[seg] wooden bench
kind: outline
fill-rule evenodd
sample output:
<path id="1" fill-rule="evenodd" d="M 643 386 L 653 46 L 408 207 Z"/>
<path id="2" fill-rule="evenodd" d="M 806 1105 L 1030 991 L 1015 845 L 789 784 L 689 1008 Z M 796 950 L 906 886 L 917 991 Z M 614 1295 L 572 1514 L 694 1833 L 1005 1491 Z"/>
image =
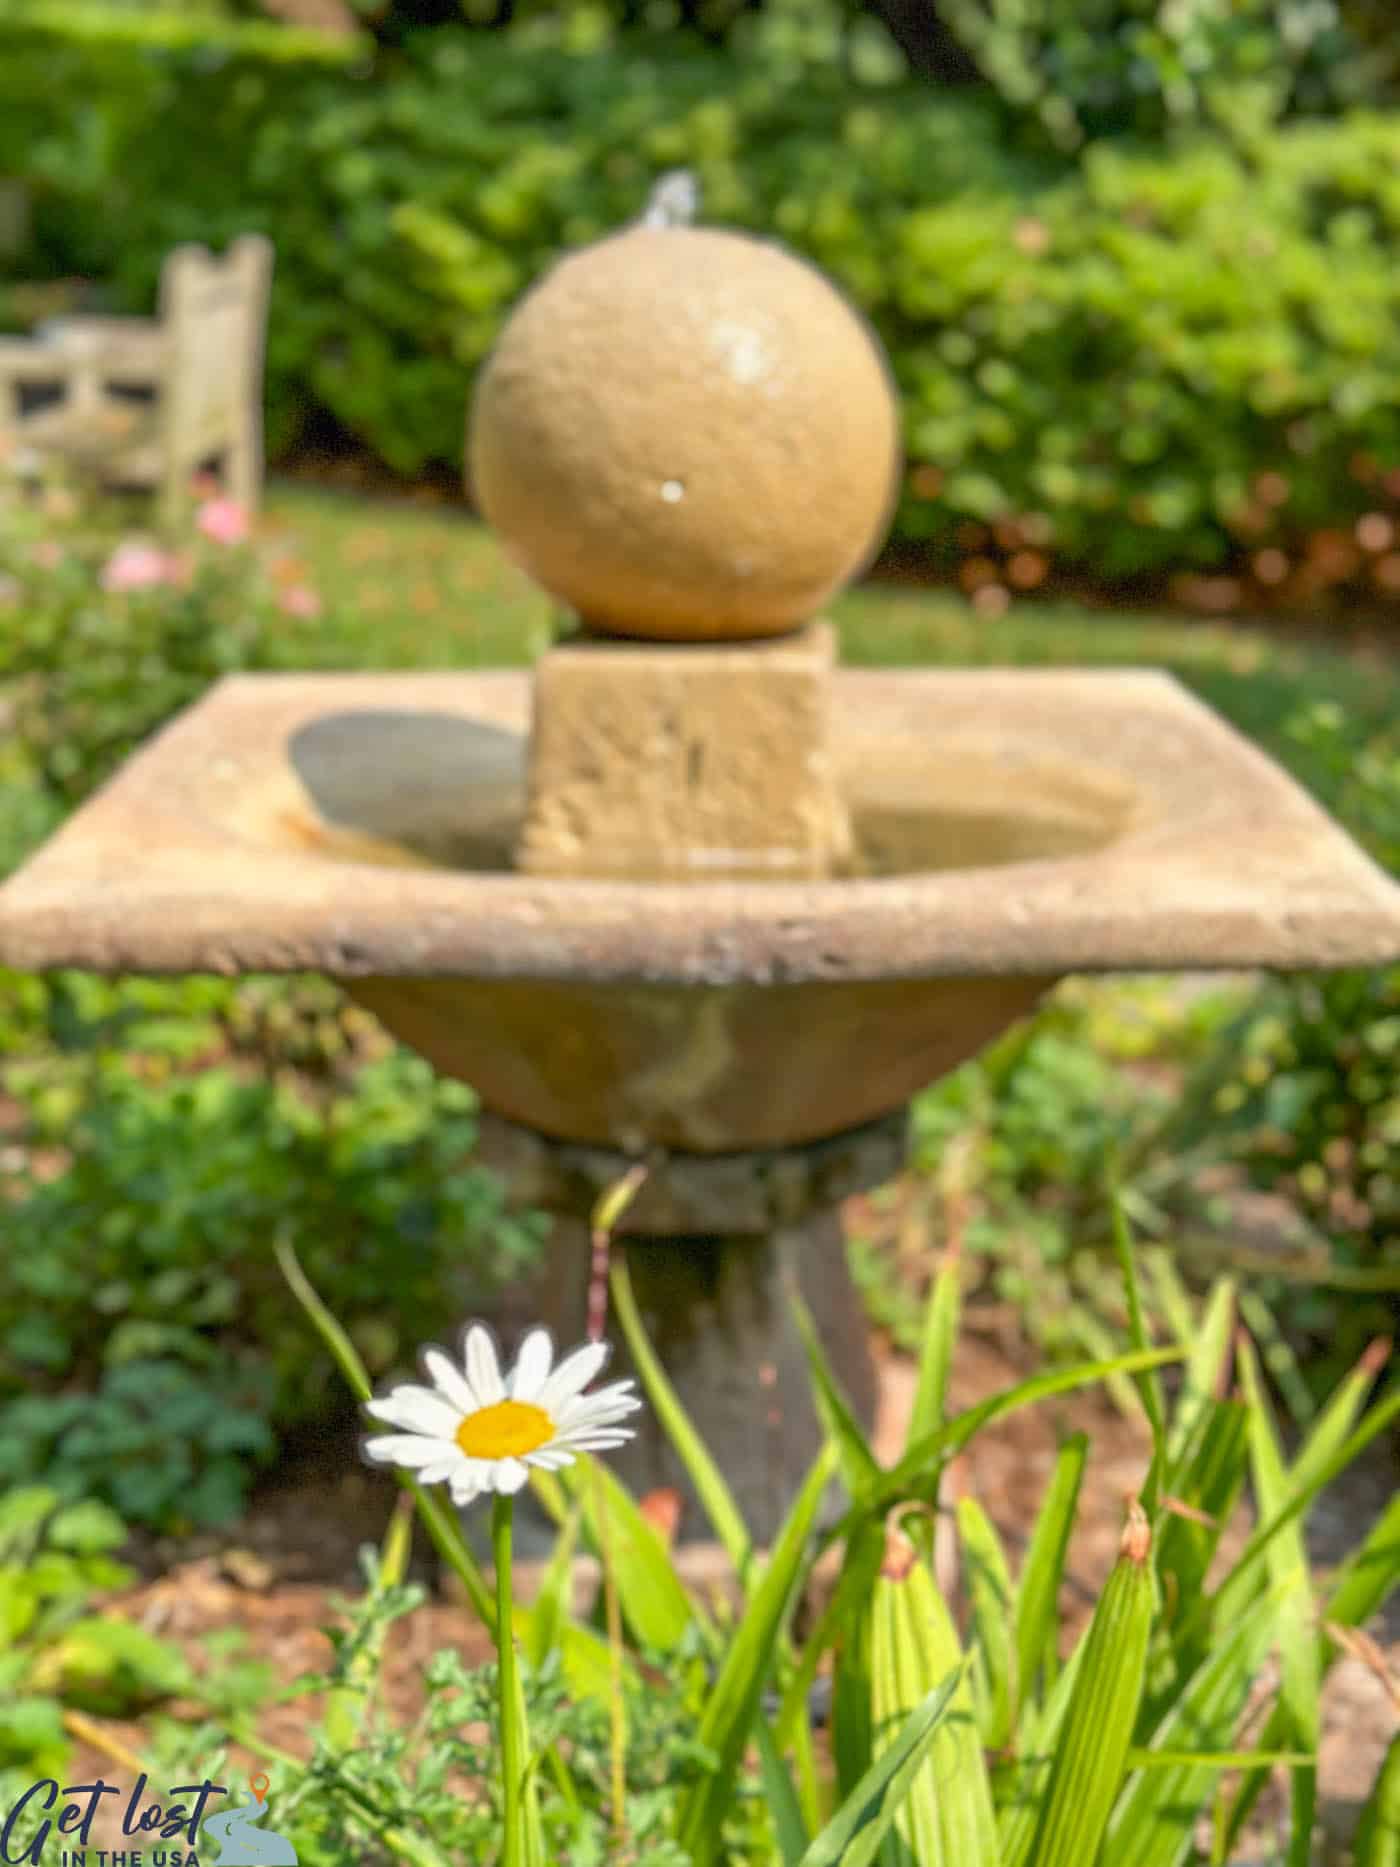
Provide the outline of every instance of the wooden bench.
<path id="1" fill-rule="evenodd" d="M 197 245 L 171 252 L 161 272 L 158 319 L 67 317 L 55 320 L 30 339 L 0 339 L 0 451 L 24 472 L 57 457 L 103 485 L 148 488 L 156 493 L 163 523 L 176 523 L 189 508 L 194 474 L 218 459 L 226 492 L 251 512 L 258 502 L 262 475 L 262 372 L 272 246 L 262 235 L 242 235 L 220 261 Z M 36 404 L 35 393 L 47 388 L 57 393 Z"/>

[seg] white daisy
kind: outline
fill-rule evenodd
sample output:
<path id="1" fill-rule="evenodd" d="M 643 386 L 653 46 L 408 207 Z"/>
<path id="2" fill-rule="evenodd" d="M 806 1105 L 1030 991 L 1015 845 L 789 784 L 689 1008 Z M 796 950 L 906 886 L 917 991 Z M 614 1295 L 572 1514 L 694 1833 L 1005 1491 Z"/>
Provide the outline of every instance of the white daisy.
<path id="1" fill-rule="evenodd" d="M 493 1339 L 485 1327 L 475 1322 L 464 1332 L 462 1368 L 441 1349 L 428 1348 L 421 1359 L 432 1385 L 402 1384 L 365 1405 L 372 1417 L 400 1431 L 366 1440 L 363 1452 L 372 1460 L 405 1468 L 424 1484 L 448 1482 L 454 1503 L 465 1506 L 484 1492 L 512 1495 L 526 1484 L 530 1465 L 553 1470 L 572 1463 L 578 1452 L 602 1451 L 624 1443 L 634 1432 L 618 1423 L 642 1405 L 629 1378 L 586 1395 L 582 1391 L 601 1370 L 612 1351 L 605 1341 L 581 1347 L 551 1370 L 553 1351 L 549 1332 L 539 1327 L 526 1335 L 513 1368 L 503 1377 Z"/>

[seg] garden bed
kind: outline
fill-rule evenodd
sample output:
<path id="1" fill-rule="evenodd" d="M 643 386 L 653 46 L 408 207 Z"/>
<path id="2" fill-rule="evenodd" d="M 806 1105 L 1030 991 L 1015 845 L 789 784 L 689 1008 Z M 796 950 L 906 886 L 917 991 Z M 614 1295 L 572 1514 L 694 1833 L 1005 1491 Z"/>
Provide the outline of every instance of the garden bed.
<path id="1" fill-rule="evenodd" d="M 238 1629 L 246 1658 L 267 1667 L 272 1682 L 267 1701 L 249 1721 L 261 1744 L 305 1759 L 311 1752 L 310 1731 L 325 1711 L 324 1694 L 302 1694 L 280 1705 L 276 1695 L 330 1665 L 333 1651 L 324 1630 L 338 1623 L 337 1603 L 363 1586 L 357 1551 L 381 1538 L 395 1493 L 389 1480 L 358 1465 L 352 1433 L 331 1436 L 257 1491 L 243 1520 L 217 1535 L 147 1545 L 137 1553 L 147 1578 L 109 1603 L 109 1609 L 178 1644 L 197 1669 L 205 1662 L 204 1639 Z M 1140 1418 L 1127 1418 L 1099 1391 L 1068 1395 L 988 1429 L 949 1472 L 946 1503 L 970 1493 L 985 1506 L 1014 1561 L 1022 1560 L 1041 1493 L 1066 1434 L 1085 1431 L 1092 1445 L 1060 1598 L 1064 1652 L 1085 1628 L 1117 1553 L 1126 1496 L 1139 1490 L 1150 1455 L 1150 1438 Z M 1342 1658 L 1329 1679 L 1324 1700 L 1320 1777 L 1322 1823 L 1340 1860 L 1395 1724 L 1394 1692 L 1400 1687 L 1400 1601 L 1397 1597 L 1375 1628 L 1374 1660 L 1388 1666 L 1388 1676 L 1361 1657 Z M 480 1622 L 420 1546 L 411 1571 L 436 1585 L 433 1600 L 390 1629 L 379 1687 L 385 1707 L 406 1724 L 423 1708 L 423 1668 L 437 1650 L 451 1647 L 470 1665 L 489 1665 L 495 1649 Z M 1399 1475 L 1393 1448 L 1381 1448 L 1355 1467 L 1322 1501 L 1310 1524 L 1309 1544 L 1320 1577 L 1358 1543 L 1394 1491 Z M 969 1313 L 953 1368 L 949 1401 L 960 1411 L 1007 1390 L 1032 1370 L 1013 1316 L 990 1310 Z M 904 1443 L 917 1379 L 917 1365 L 876 1332 L 873 1339 L 881 1401 L 872 1449 L 891 1464 Z M 79 1741 L 69 1767 L 72 1780 L 85 1782 L 117 1765 L 132 1773 L 146 1748 L 148 1728 L 140 1719 L 88 1721 L 102 1742 Z M 1270 1858 L 1271 1826 L 1286 1821 L 1286 1796 L 1263 1802 L 1241 1860 Z M 263 1751 L 234 1742 L 225 1774 L 238 1781 L 259 1767 Z M 1224 1542 L 1222 1556 L 1240 1553 L 1254 1519 L 1243 1504 Z M 104 1837 L 94 1830 L 94 1845 L 120 1846 L 119 1812 L 112 1811 Z M 721 1564 L 707 1559 L 696 1566 L 718 1575 Z M 956 1593 L 955 1564 L 942 1577 Z"/>

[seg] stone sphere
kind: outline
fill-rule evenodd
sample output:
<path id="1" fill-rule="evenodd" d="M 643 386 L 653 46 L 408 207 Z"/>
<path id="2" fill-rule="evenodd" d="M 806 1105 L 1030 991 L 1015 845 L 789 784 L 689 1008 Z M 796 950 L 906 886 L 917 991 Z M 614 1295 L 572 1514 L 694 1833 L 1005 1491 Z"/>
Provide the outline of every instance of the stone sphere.
<path id="1" fill-rule="evenodd" d="M 596 632 L 675 642 L 778 636 L 803 624 L 875 555 L 892 516 L 900 468 L 898 407 L 884 355 L 870 329 L 819 271 L 768 242 L 722 230 L 638 225 L 563 259 L 532 289 L 512 315 L 478 381 L 469 425 L 468 470 L 476 501 L 514 560 Z"/>

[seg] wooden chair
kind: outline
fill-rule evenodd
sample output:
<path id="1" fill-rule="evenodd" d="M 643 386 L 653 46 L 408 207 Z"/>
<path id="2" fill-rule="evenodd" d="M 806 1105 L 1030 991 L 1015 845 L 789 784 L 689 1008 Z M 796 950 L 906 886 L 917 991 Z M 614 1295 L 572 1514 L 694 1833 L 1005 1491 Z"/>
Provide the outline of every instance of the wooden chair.
<path id="1" fill-rule="evenodd" d="M 31 339 L 0 339 L 0 441 L 22 472 L 55 457 L 107 486 L 151 488 L 157 495 L 162 522 L 175 523 L 189 507 L 192 477 L 217 457 L 227 494 L 252 512 L 258 502 L 262 475 L 262 374 L 267 305 L 273 257 L 271 243 L 260 235 L 244 235 L 218 261 L 200 246 L 184 246 L 170 253 L 162 270 L 157 320 L 74 316 L 57 319 Z M 34 406 L 33 391 L 57 388 L 59 395 Z"/>

